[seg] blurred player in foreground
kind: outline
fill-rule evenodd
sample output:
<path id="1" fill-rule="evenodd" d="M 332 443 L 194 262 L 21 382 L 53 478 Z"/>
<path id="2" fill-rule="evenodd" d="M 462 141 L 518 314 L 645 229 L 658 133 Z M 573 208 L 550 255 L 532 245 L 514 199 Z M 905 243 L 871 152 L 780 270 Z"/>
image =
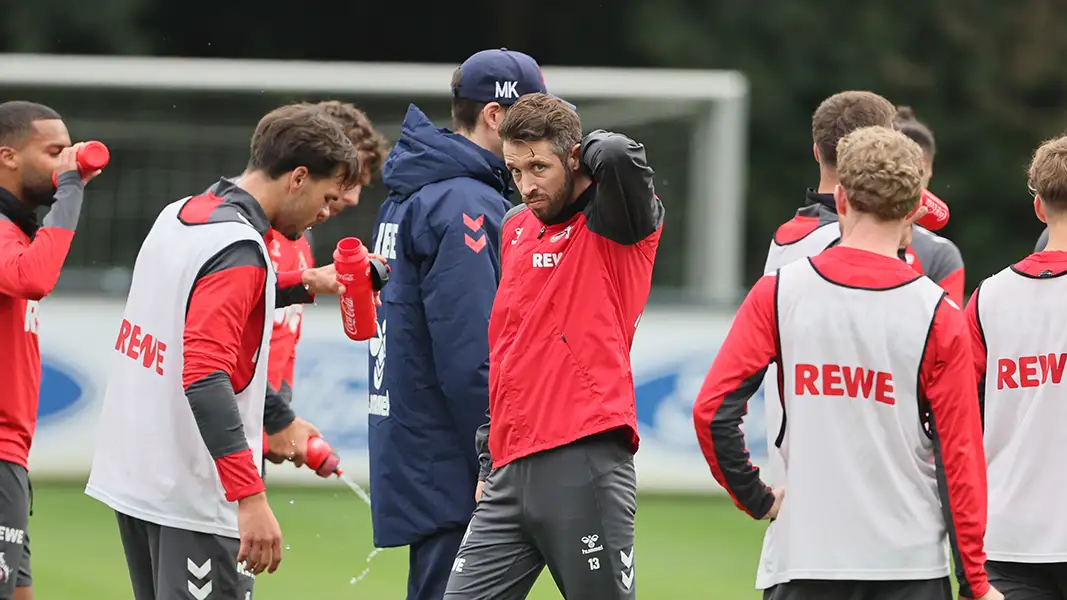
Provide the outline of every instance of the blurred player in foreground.
<path id="1" fill-rule="evenodd" d="M 281 531 L 266 498 L 260 471 L 268 352 L 275 305 L 312 301 L 315 293 L 341 293 L 333 266 L 276 274 L 270 266 L 264 237 L 272 227 L 291 240 L 297 240 L 359 176 L 358 154 L 339 123 L 311 105 L 284 106 L 264 116 L 253 135 L 250 160 L 239 184 L 225 177 L 204 194 L 171 203 L 161 212 L 138 253 L 106 389 L 87 494 L 115 509 L 136 600 L 175 600 L 192 595 L 227 600 L 250 600 L 255 574 L 276 569 L 282 557 Z"/>
<path id="2" fill-rule="evenodd" d="M 392 264 L 391 285 L 384 291 L 377 336 L 370 341 L 369 364 L 370 395 L 369 438 L 372 508 L 375 547 L 409 546 L 408 600 L 441 600 L 456 553 L 474 508 L 480 461 L 473 442 L 478 428 L 487 421 L 489 374 L 488 323 L 500 274 L 500 224 L 510 205 L 511 179 L 503 159 L 498 129 L 509 106 L 525 94 L 546 89 L 535 59 L 519 52 L 496 49 L 475 53 L 454 72 L 451 84 L 453 132 L 435 127 L 416 106 L 409 107 L 397 145 L 386 162 L 384 181 L 390 191 L 375 224 L 374 249 Z"/>
<path id="3" fill-rule="evenodd" d="M 917 224 L 912 227 L 912 237 L 909 244 L 902 250 L 903 259 L 919 273 L 924 274 L 948 292 L 949 296 L 957 305 L 962 306 L 964 301 L 965 269 L 961 253 L 955 244 L 946 238 Z M 932 131 L 924 124 L 916 119 L 911 107 L 902 106 L 897 108 L 895 127 L 918 144 L 923 151 L 925 174 L 922 187 L 927 188 L 932 175 L 936 146 Z"/>
<path id="4" fill-rule="evenodd" d="M 546 564 L 566 599 L 598 600 L 635 598 L 634 530 L 636 506 L 635 454 L 638 440 L 630 349 L 650 290 L 653 265 L 662 230 L 664 208 L 655 192 L 644 146 L 620 134 L 597 130 L 583 137 L 579 115 L 563 101 L 541 93 L 523 96 L 508 111 L 499 129 L 505 159 L 524 202 L 506 215 L 502 228 L 502 277 L 489 324 L 491 421 L 479 433 L 478 446 L 490 471 L 453 569 L 445 597 L 454 600 L 524 599 Z"/>
<path id="5" fill-rule="evenodd" d="M 297 346 L 302 328 L 303 303 L 276 308 L 270 346 L 268 370 L 268 387 L 264 413 L 264 428 L 267 440 L 266 458 L 277 465 L 289 459 L 298 467 L 305 463 L 308 437 L 320 434 L 314 425 L 296 416 L 291 407 L 293 379 Z M 341 123 L 359 154 L 360 172 L 355 184 L 329 205 L 329 217 L 338 216 L 345 208 L 357 206 L 363 189 L 379 174 L 388 149 L 385 138 L 375 130 L 365 113 L 351 104 L 338 101 L 325 101 L 315 105 L 328 115 Z M 271 229 L 265 240 L 275 272 L 304 270 L 314 265 L 310 229 L 294 242 L 278 231 Z"/>
<path id="6" fill-rule="evenodd" d="M 68 252 L 82 208 L 84 186 L 100 172 L 78 175 L 75 146 L 60 115 L 47 106 L 21 101 L 0 103 L 0 343 L 5 355 L 0 374 L 7 388 L 0 406 L 0 525 L 6 533 L 0 540 L 0 558 L 4 564 L 0 576 L 0 600 L 31 600 L 32 592 L 28 522 L 32 495 L 28 475 L 28 458 L 36 425 L 41 375 L 41 362 L 38 338 L 38 302 L 53 290 Z M 51 207 L 42 224 L 38 224 L 36 210 L 43 206 Z M 53 187 L 52 174 L 58 173 L 58 187 Z"/>
<path id="7" fill-rule="evenodd" d="M 741 509 L 756 519 L 770 519 L 755 583 L 767 600 L 847 599 L 892 600 L 949 600 L 951 589 L 945 544 L 947 532 L 957 567 L 961 597 L 1002 598 L 986 581 L 984 548 L 986 489 L 980 419 L 964 315 L 940 287 L 899 261 L 897 249 L 910 224 L 905 217 L 917 207 L 922 190 L 923 170 L 921 149 L 903 134 L 884 127 L 868 127 L 848 133 L 837 146 L 839 183 L 833 192 L 842 230 L 842 243 L 812 258 L 796 261 L 759 280 L 747 296 L 693 406 L 698 439 L 713 474 Z M 751 463 L 740 426 L 748 403 L 772 362 L 781 366 L 779 384 L 786 416 L 781 446 L 786 467 L 779 487 L 771 490 Z"/>
<path id="8" fill-rule="evenodd" d="M 1067 420 L 1062 387 L 1067 361 L 1067 318 L 1064 314 L 1064 300 L 1067 296 L 1067 197 L 1067 136 L 1045 142 L 1035 153 L 1029 171 L 1029 185 L 1036 195 L 1033 203 L 1038 219 L 1048 225 L 1048 246 L 979 283 L 966 309 L 984 414 L 989 490 L 989 520 L 986 544 L 990 581 L 1010 599 L 1038 600 L 1067 598 L 1067 517 L 1057 507 L 1067 489 L 1067 465 L 1062 461 L 1063 425 Z"/>

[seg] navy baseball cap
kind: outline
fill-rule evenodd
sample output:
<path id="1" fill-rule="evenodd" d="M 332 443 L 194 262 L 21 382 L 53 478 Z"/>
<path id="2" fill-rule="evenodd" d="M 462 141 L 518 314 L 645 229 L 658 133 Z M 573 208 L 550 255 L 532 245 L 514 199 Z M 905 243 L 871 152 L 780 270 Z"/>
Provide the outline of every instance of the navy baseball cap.
<path id="1" fill-rule="evenodd" d="M 460 85 L 451 91 L 455 97 L 486 103 L 493 102 L 508 106 L 513 104 L 523 95 L 533 93 L 548 93 L 541 69 L 536 61 L 525 53 L 502 48 L 481 51 L 468 58 L 460 67 Z"/>

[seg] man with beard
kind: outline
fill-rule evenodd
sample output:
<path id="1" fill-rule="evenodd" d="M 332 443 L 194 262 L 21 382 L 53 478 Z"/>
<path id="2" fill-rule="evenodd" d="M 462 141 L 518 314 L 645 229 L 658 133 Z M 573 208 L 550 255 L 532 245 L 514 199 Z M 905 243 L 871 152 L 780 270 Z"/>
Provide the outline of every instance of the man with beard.
<path id="1" fill-rule="evenodd" d="M 28 478 L 28 457 L 36 425 L 41 369 L 38 335 L 37 303 L 53 290 L 68 252 L 81 211 L 84 187 L 99 171 L 80 176 L 75 158 L 79 145 L 73 145 L 61 116 L 49 107 L 25 101 L 13 101 L 0 104 L 0 339 L 6 358 L 0 365 L 0 377 L 7 385 L 0 411 L 0 527 L 11 534 L 0 539 L 0 555 L 6 564 L 0 575 L 0 600 L 32 598 L 28 525 L 31 495 Z M 39 227 L 36 209 L 45 205 L 52 208 Z M 53 186 L 52 174 L 57 173 L 58 188 Z"/>
<path id="2" fill-rule="evenodd" d="M 565 598 L 591 600 L 635 599 L 634 533 L 636 505 L 635 454 L 638 444 L 634 386 L 629 351 L 650 290 L 652 271 L 661 234 L 664 213 L 642 145 L 620 134 L 597 130 L 583 137 L 579 115 L 563 101 L 540 92 L 522 97 L 508 111 L 499 128 L 504 158 L 524 202 L 504 217 L 501 245 L 501 280 L 489 323 L 491 421 L 480 430 L 477 440 L 482 467 L 479 499 L 444 597 L 453 600 L 524 599 L 546 565 Z"/>

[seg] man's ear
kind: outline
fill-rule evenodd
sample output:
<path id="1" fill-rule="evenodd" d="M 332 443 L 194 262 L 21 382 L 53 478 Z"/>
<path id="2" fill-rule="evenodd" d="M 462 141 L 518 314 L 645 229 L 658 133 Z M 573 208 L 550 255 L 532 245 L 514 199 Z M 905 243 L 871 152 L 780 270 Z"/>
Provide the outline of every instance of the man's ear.
<path id="1" fill-rule="evenodd" d="M 298 166 L 289 174 L 289 187 L 290 191 L 294 191 L 298 190 L 305 185 L 309 178 L 309 172 L 305 166 Z"/>
<path id="2" fill-rule="evenodd" d="M 839 215 L 844 215 L 848 214 L 848 208 L 847 196 L 843 187 L 839 184 L 835 185 L 833 194 L 835 202 L 835 207 Z"/>
<path id="3" fill-rule="evenodd" d="M 490 102 L 481 110 L 482 117 L 488 128 L 492 131 L 497 131 L 504 118 L 506 111 L 498 102 Z"/>
<path id="4" fill-rule="evenodd" d="M 14 148 L 6 146 L 0 146 L 0 164 L 7 168 L 14 170 L 18 169 L 20 163 L 17 151 Z"/>
<path id="5" fill-rule="evenodd" d="M 1047 224 L 1047 215 L 1043 205 L 1043 201 L 1041 200 L 1039 196 L 1035 196 L 1033 204 L 1035 213 L 1038 219 L 1043 223 Z"/>
<path id="6" fill-rule="evenodd" d="M 817 143 L 813 142 L 812 148 L 814 159 L 815 157 L 816 162 L 821 164 L 821 162 Z"/>
<path id="7" fill-rule="evenodd" d="M 581 158 L 581 143 L 576 143 L 570 150 L 568 158 L 568 166 L 572 171 L 576 171 L 580 170 Z"/>

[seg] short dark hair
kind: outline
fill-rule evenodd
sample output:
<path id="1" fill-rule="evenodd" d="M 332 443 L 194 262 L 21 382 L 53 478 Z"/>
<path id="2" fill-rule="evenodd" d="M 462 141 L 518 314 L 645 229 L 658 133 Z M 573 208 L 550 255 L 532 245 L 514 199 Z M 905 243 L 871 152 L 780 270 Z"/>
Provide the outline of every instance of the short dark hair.
<path id="1" fill-rule="evenodd" d="M 457 96 L 461 81 L 461 68 L 457 68 L 453 74 L 451 82 L 452 99 L 451 106 L 451 114 L 454 131 L 467 132 L 472 131 L 476 128 L 479 116 L 487 103 L 464 98 Z"/>
<path id="2" fill-rule="evenodd" d="M 334 100 L 320 102 L 317 106 L 330 116 L 338 120 L 344 127 L 348 137 L 359 153 L 362 170 L 361 176 L 372 179 L 380 174 L 384 161 L 390 150 L 388 142 L 384 136 L 375 130 L 370 120 L 365 113 L 352 104 Z M 370 181 L 361 181 L 362 184 Z"/>
<path id="3" fill-rule="evenodd" d="M 532 142 L 544 140 L 551 141 L 558 156 L 565 161 L 572 147 L 581 142 L 582 131 L 580 119 L 575 110 L 559 99 L 543 93 L 530 93 L 522 96 L 510 107 L 501 124 L 498 131 L 502 140 Z"/>
<path id="4" fill-rule="evenodd" d="M 58 112 L 47 106 L 41 104 L 25 101 L 11 101 L 0 104 L 0 146 L 18 147 L 32 134 L 32 125 L 35 121 L 46 120 L 63 120 Z"/>
<path id="5" fill-rule="evenodd" d="M 888 100 L 881 96 L 868 91 L 845 91 L 831 96 L 823 101 L 815 111 L 812 121 L 812 135 L 819 153 L 820 160 L 826 167 L 837 168 L 837 146 L 840 140 L 851 132 L 864 127 L 875 126 L 892 127 L 896 109 Z"/>
<path id="6" fill-rule="evenodd" d="M 340 167 L 344 187 L 352 187 L 358 183 L 360 172 L 358 151 L 346 134 L 341 123 L 314 105 L 301 103 L 283 106 L 271 111 L 260 120 L 252 138 L 248 170 L 262 171 L 275 179 L 301 166 L 305 167 L 312 177 L 319 179 L 334 176 Z"/>
<path id="7" fill-rule="evenodd" d="M 935 139 L 931 129 L 926 125 L 917 119 L 912 108 L 908 106 L 899 106 L 894 121 L 896 128 L 917 143 L 923 149 L 924 153 L 928 155 L 932 158 L 936 152 L 936 148 Z"/>

